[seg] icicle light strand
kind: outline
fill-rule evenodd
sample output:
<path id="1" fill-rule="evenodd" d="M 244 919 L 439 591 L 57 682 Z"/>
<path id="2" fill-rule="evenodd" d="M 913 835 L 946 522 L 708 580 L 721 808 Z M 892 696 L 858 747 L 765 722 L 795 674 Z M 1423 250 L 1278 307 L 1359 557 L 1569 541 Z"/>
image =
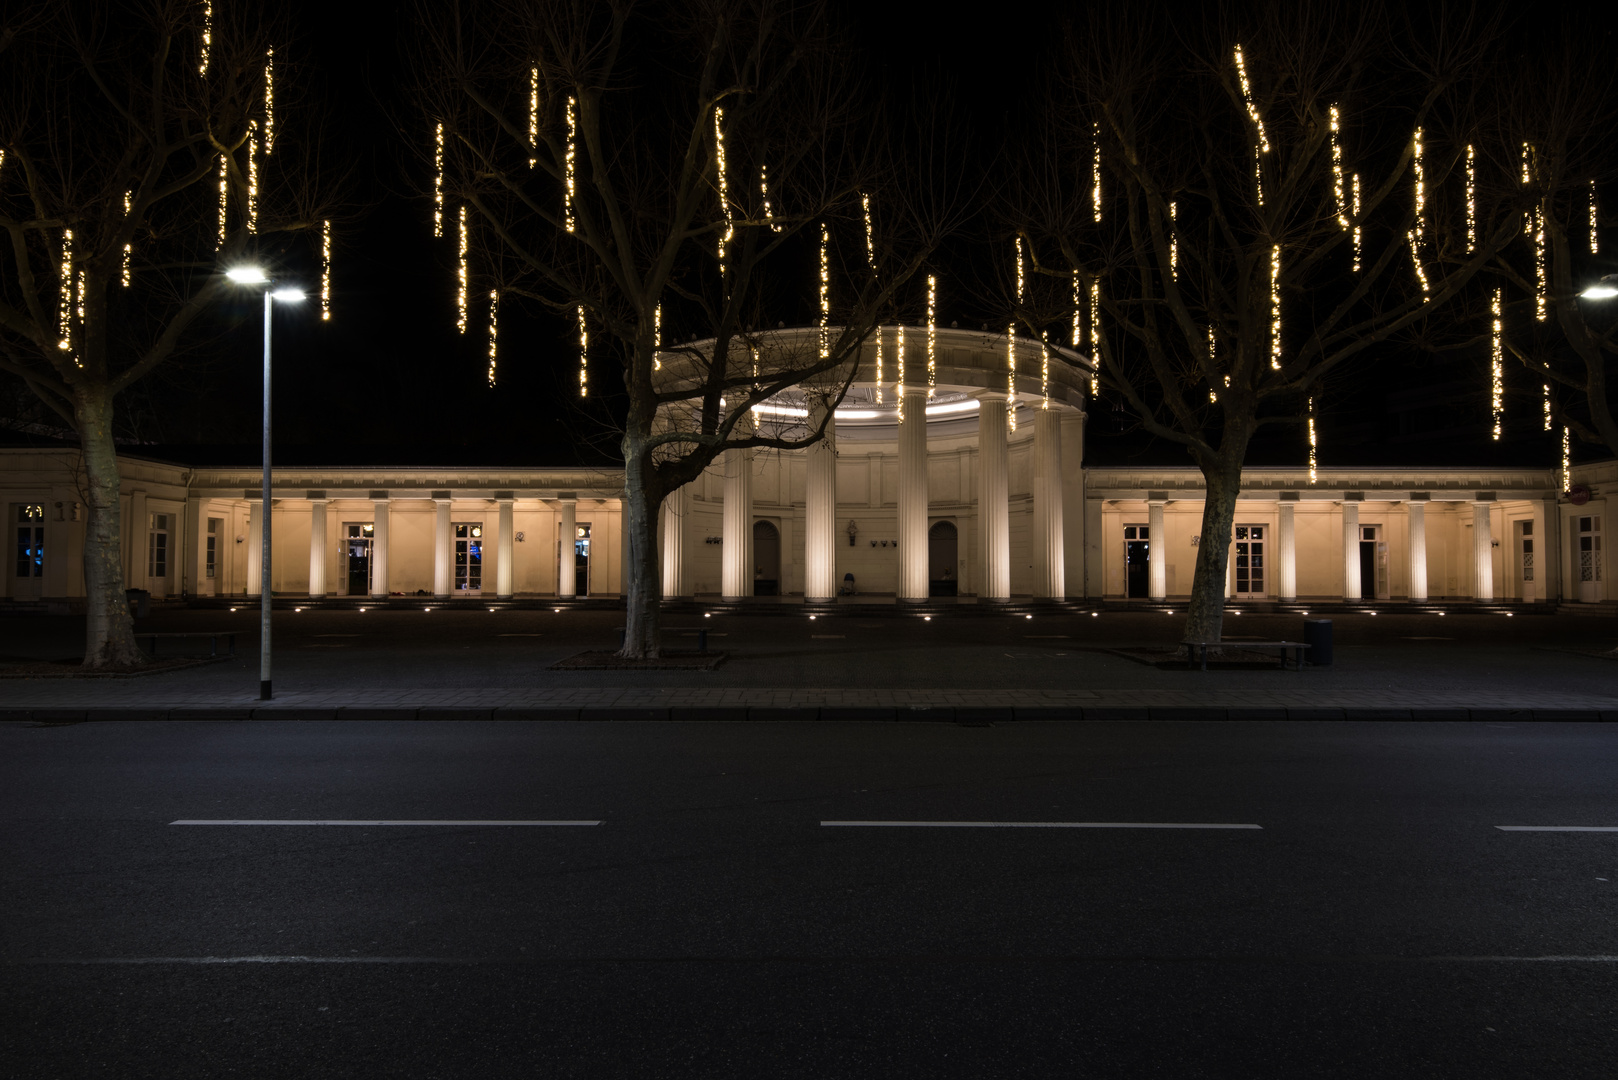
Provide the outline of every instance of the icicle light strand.
<path id="1" fill-rule="evenodd" d="M 896 325 L 896 384 L 895 391 L 897 410 L 897 421 L 902 424 L 905 420 L 904 407 L 905 369 L 905 350 L 904 327 L 902 322 Z"/>
<path id="2" fill-rule="evenodd" d="M 249 121 L 248 127 L 249 131 L 247 143 L 248 151 L 248 190 L 247 213 L 247 230 L 250 235 L 256 233 L 258 224 L 258 167 L 257 158 L 258 126 L 256 121 Z"/>
<path id="3" fill-rule="evenodd" d="M 1361 269 L 1362 229 L 1360 224 L 1361 198 L 1360 176 L 1356 173 L 1351 176 L 1351 208 L 1353 224 L 1352 242 L 1353 250 L 1353 272 L 1358 273 Z"/>
<path id="4" fill-rule="evenodd" d="M 321 276 L 321 321 L 330 321 L 331 317 L 331 224 L 329 220 L 322 220 Z"/>
<path id="5" fill-rule="evenodd" d="M 492 388 L 496 383 L 496 377 L 498 353 L 498 317 L 499 295 L 498 290 L 491 290 L 489 294 L 490 307 L 489 312 L 487 357 L 487 383 Z"/>
<path id="6" fill-rule="evenodd" d="M 203 6 L 203 25 L 199 63 L 199 75 L 203 76 L 207 75 L 211 57 L 213 8 L 210 0 L 204 0 Z"/>
<path id="7" fill-rule="evenodd" d="M 65 229 L 63 235 L 59 275 L 58 348 L 62 351 L 68 351 L 72 348 L 71 337 L 73 302 L 73 275 L 72 252 L 74 236 L 72 229 Z"/>
<path id="8" fill-rule="evenodd" d="M 1333 181 L 1333 191 L 1339 227 L 1346 232 L 1350 230 L 1351 226 L 1348 214 L 1348 203 L 1342 159 L 1342 148 L 1340 140 L 1341 124 L 1339 107 L 1335 104 L 1329 107 L 1329 120 L 1331 161 Z"/>
<path id="9" fill-rule="evenodd" d="M 1502 290 L 1498 286 L 1494 291 L 1491 304 L 1491 397 L 1492 441 L 1500 441 L 1502 433 L 1503 409 L 1503 393 L 1502 298 Z"/>
<path id="10" fill-rule="evenodd" d="M 1171 276 L 1177 276 L 1178 257 L 1177 236 L 1177 202 L 1172 200 L 1169 204 L 1170 230 L 1170 266 Z"/>
<path id="11" fill-rule="evenodd" d="M 1099 132 L 1099 122 L 1093 123 L 1093 151 L 1091 185 L 1091 191 L 1094 221 L 1099 224 L 1102 220 L 1102 163 L 1101 146 Z"/>
<path id="12" fill-rule="evenodd" d="M 1091 362 L 1094 373 L 1091 382 L 1092 399 L 1099 395 L 1099 371 L 1101 364 L 1101 355 L 1102 333 L 1100 319 L 1100 282 L 1097 278 L 1091 282 L 1089 292 Z"/>
<path id="13" fill-rule="evenodd" d="M 1533 237 L 1536 280 L 1535 315 L 1537 321 L 1544 322 L 1548 317 L 1548 282 L 1547 275 L 1545 214 L 1542 205 L 1537 205 L 1533 211 L 1534 232 Z"/>
<path id="14" fill-rule="evenodd" d="M 459 207 L 458 250 L 457 329 L 460 334 L 465 334 L 468 324 L 468 255 L 469 243 L 467 213 L 466 206 Z"/>
<path id="15" fill-rule="evenodd" d="M 537 66 L 531 66 L 530 75 L 530 87 L 528 129 L 529 154 L 528 165 L 530 169 L 535 168 L 538 160 L 537 153 L 539 130 L 539 70 Z"/>
<path id="16" fill-rule="evenodd" d="M 861 196 L 864 230 L 869 269 L 874 280 L 877 273 L 875 260 L 873 219 L 871 209 L 871 200 L 869 194 L 862 193 Z"/>
<path id="17" fill-rule="evenodd" d="M 579 392 L 581 398 L 586 398 L 588 394 L 588 332 L 584 305 L 580 304 L 576 306 L 579 332 L 580 365 L 579 372 Z"/>
<path id="18" fill-rule="evenodd" d="M 1016 311 L 1008 324 L 1007 357 L 1008 430 L 1015 432 L 1016 385 Z M 1016 304 L 1019 310 L 1023 302 L 1025 283 L 1023 260 L 1022 240 L 1019 236 L 1015 241 L 1015 262 Z"/>
<path id="19" fill-rule="evenodd" d="M 443 211 L 444 203 L 443 192 L 444 170 L 444 124 L 440 122 L 436 125 L 435 134 L 434 167 L 434 238 L 443 237 Z"/>
<path id="20" fill-rule="evenodd" d="M 1282 330 L 1281 299 L 1279 285 L 1281 269 L 1281 246 L 1277 244 L 1272 246 L 1270 272 L 1271 334 L 1271 369 L 1277 371 L 1281 369 L 1282 343 Z"/>
<path id="21" fill-rule="evenodd" d="M 266 53 L 264 99 L 264 152 L 266 157 L 273 155 L 275 128 L 274 97 L 274 50 L 271 46 Z"/>
<path id="22" fill-rule="evenodd" d="M 884 404 L 884 333 L 880 324 L 875 331 L 875 380 L 874 399 L 876 404 Z"/>
<path id="23" fill-rule="evenodd" d="M 718 242 L 718 258 L 721 276 L 726 273 L 726 254 L 727 246 L 734 237 L 734 221 L 728 193 L 727 159 L 722 122 L 723 118 L 723 109 L 716 107 L 714 111 L 714 129 L 715 151 L 719 200 L 725 223 L 725 229 Z"/>
<path id="24" fill-rule="evenodd" d="M 565 173 L 564 204 L 565 230 L 570 233 L 575 232 L 574 200 L 576 187 L 576 136 L 577 130 L 576 107 L 576 98 L 571 95 L 567 98 L 566 115 L 567 137 L 565 156 Z"/>
<path id="25" fill-rule="evenodd" d="M 660 355 L 661 345 L 661 303 L 654 308 L 654 370 L 661 370 L 661 359 Z"/>
<path id="26" fill-rule="evenodd" d="M 1041 347 L 1041 410 L 1048 410 L 1050 405 L 1049 392 L 1050 357 L 1049 353 L 1048 334 L 1042 332 Z"/>
<path id="27" fill-rule="evenodd" d="M 1414 226 L 1407 234 L 1412 256 L 1414 269 L 1424 296 L 1430 292 L 1429 281 L 1422 262 L 1422 247 L 1425 237 L 1425 207 L 1426 199 L 1424 165 L 1424 142 L 1422 129 L 1418 127 L 1414 133 L 1412 142 L 1413 152 L 1412 164 L 1414 181 Z"/>
<path id="28" fill-rule="evenodd" d="M 1082 329 L 1082 281 L 1078 272 L 1074 271 L 1072 277 L 1073 305 L 1071 335 L 1071 345 L 1076 349 L 1082 346 L 1083 342 Z"/>
<path id="29" fill-rule="evenodd" d="M 773 218 L 773 212 L 768 189 L 767 164 L 760 164 L 760 189 L 765 219 L 772 231 L 778 233 L 782 231 L 784 227 L 776 223 Z"/>
<path id="30" fill-rule="evenodd" d="M 936 277 L 930 274 L 927 281 L 927 374 L 929 399 L 933 396 L 936 385 L 936 327 L 935 323 L 936 313 Z"/>
<path id="31" fill-rule="evenodd" d="M 1471 143 L 1466 146 L 1466 211 L 1468 254 L 1474 253 L 1476 249 L 1476 171 L 1475 148 Z"/>
<path id="32" fill-rule="evenodd" d="M 1217 372 L 1216 334 L 1214 326 L 1210 324 L 1207 328 L 1207 353 L 1209 369 Z M 1210 389 L 1209 394 L 1210 403 L 1217 403 L 1217 391 Z"/>
<path id="33" fill-rule="evenodd" d="M 829 344 L 829 227 L 822 222 L 820 239 L 818 292 L 819 300 L 819 358 L 823 360 L 830 357 Z"/>
<path id="34" fill-rule="evenodd" d="M 218 188 L 219 201 L 218 206 L 218 226 L 216 247 L 222 247 L 227 237 L 228 221 L 228 170 L 229 158 L 223 152 L 220 157 Z"/>
<path id="35" fill-rule="evenodd" d="M 1589 182 L 1589 232 L 1590 254 L 1594 255 L 1599 253 L 1598 236 L 1598 206 L 1595 182 L 1592 178 Z"/>
<path id="36" fill-rule="evenodd" d="M 1250 119 L 1256 127 L 1256 137 L 1254 163 L 1255 189 L 1258 205 L 1264 205 L 1262 166 L 1262 155 L 1269 153 L 1270 147 L 1261 115 L 1254 102 L 1250 82 L 1246 70 L 1244 56 L 1240 45 L 1236 45 L 1234 54 L 1241 92 Z"/>
<path id="37" fill-rule="evenodd" d="M 1318 465 L 1317 454 L 1318 445 L 1314 401 L 1312 396 L 1308 400 L 1307 430 L 1308 438 L 1308 463 L 1309 479 L 1311 483 L 1316 482 Z"/>
<path id="38" fill-rule="evenodd" d="M 1543 430 L 1549 432 L 1553 430 L 1553 415 L 1550 384 L 1546 383 L 1542 385 L 1542 402 Z"/>
<path id="39" fill-rule="evenodd" d="M 1570 429 L 1567 425 L 1562 428 L 1561 445 L 1561 488 L 1563 493 L 1569 492 L 1571 488 L 1571 446 Z"/>
<path id="40" fill-rule="evenodd" d="M 121 281 L 122 287 L 127 288 L 131 285 L 131 267 L 132 243 L 123 244 L 121 271 Z M 126 191 L 124 195 L 124 211 L 126 218 L 126 223 L 132 211 L 132 192 Z"/>

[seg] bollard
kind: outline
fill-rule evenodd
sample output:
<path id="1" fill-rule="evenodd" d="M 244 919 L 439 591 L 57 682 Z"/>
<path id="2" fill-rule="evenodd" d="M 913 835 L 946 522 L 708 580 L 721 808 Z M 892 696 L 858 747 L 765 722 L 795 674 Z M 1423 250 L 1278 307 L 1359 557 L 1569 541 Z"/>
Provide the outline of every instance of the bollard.
<path id="1" fill-rule="evenodd" d="M 1307 651 L 1309 664 L 1319 666 L 1329 666 L 1333 663 L 1332 648 L 1333 636 L 1332 621 L 1328 619 L 1305 619 L 1304 624 L 1304 643 L 1311 647 Z"/>

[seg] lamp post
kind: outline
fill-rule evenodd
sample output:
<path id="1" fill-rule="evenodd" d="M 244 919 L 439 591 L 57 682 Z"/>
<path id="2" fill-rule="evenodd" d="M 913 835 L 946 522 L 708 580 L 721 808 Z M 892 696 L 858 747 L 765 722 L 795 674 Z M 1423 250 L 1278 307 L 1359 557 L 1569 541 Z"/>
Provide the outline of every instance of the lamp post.
<path id="1" fill-rule="evenodd" d="M 286 288 L 276 289 L 273 281 L 262 269 L 249 266 L 228 270 L 227 277 L 238 284 L 263 286 L 263 404 L 262 451 L 261 596 L 260 700 L 268 701 L 272 698 L 271 654 L 272 582 L 271 515 L 272 484 L 271 477 L 271 458 L 272 314 L 274 301 L 297 302 L 306 298 L 301 290 Z"/>

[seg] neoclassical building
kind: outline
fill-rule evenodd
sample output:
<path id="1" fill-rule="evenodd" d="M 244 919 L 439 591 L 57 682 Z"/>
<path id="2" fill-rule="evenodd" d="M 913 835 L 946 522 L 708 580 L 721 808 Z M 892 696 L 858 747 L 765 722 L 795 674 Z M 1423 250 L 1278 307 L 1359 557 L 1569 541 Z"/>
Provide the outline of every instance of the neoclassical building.
<path id="1" fill-rule="evenodd" d="M 1013 375 L 1003 334 L 940 328 L 930 388 L 912 329 L 908 383 L 897 385 L 895 329 L 885 329 L 883 370 L 870 341 L 824 441 L 805 450 L 732 450 L 664 504 L 660 522 L 664 596 L 825 600 L 1070 598 L 1173 601 L 1188 594 L 1200 535 L 1203 481 L 1194 467 L 1086 466 L 1084 459 L 1087 381 L 1083 364 L 1045 363 L 1038 341 L 1017 341 Z M 1575 466 L 1566 486 L 1555 469 L 1353 468 L 1256 468 L 1245 471 L 1226 586 L 1243 601 L 1465 601 L 1606 604 L 1605 490 L 1618 487 L 1618 461 Z M 395 466 L 277 468 L 272 502 L 273 592 L 285 597 L 458 601 L 619 596 L 625 563 L 621 469 L 451 468 L 403 461 Z M 132 452 L 121 457 L 126 583 L 161 597 L 259 596 L 260 477 L 257 462 L 189 463 L 154 460 Z M 84 508 L 77 451 L 70 447 L 0 446 L 0 498 L 12 543 L 4 597 L 15 605 L 81 598 Z M 755 413 L 757 423 L 790 437 L 823 405 L 812 391 L 775 397 Z M 783 348 L 806 346 L 819 332 L 811 328 L 778 334 Z M 689 375 L 672 352 L 662 366 L 666 387 Z"/>

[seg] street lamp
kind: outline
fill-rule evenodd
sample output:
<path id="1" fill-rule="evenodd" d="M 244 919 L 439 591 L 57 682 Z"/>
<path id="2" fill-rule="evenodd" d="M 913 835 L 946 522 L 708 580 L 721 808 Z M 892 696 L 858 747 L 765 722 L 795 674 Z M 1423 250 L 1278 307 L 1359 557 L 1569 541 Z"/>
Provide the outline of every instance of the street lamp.
<path id="1" fill-rule="evenodd" d="M 1604 300 L 1618 297 L 1618 275 L 1605 275 L 1597 282 L 1578 294 L 1580 298 L 1595 300 Z"/>
<path id="2" fill-rule="evenodd" d="M 271 584 L 272 563 L 271 544 L 271 354 L 273 301 L 296 302 L 305 299 L 304 292 L 291 288 L 276 288 L 274 281 L 259 267 L 244 266 L 230 269 L 225 276 L 239 285 L 263 285 L 263 385 L 261 571 L 261 659 L 260 700 L 271 700 L 271 619 L 273 595 Z"/>

